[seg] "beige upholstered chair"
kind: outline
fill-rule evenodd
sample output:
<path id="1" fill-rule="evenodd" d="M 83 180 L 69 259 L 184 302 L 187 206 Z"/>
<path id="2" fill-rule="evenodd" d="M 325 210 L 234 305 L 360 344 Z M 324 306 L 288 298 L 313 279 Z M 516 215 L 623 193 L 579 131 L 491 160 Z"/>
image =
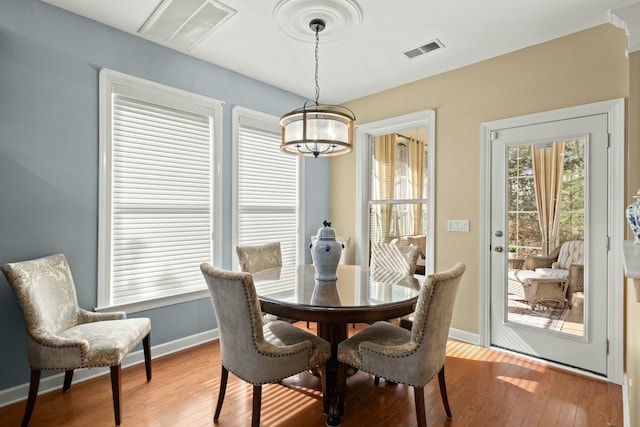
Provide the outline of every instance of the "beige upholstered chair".
<path id="1" fill-rule="evenodd" d="M 236 252 L 241 271 L 251 273 L 271 268 L 282 266 L 282 259 L 280 242 L 275 242 L 259 245 L 242 245 L 236 246 Z"/>
<path id="2" fill-rule="evenodd" d="M 34 260 L 5 264 L 2 269 L 18 300 L 24 315 L 28 337 L 28 356 L 31 373 L 29 394 L 22 425 L 27 426 L 35 405 L 42 370 L 65 370 L 63 391 L 69 391 L 74 369 L 109 366 L 111 371 L 111 378 L 115 419 L 115 424 L 120 426 L 121 412 L 120 398 L 121 390 L 121 360 L 138 344 L 143 341 L 147 381 L 151 380 L 150 335 L 151 326 L 149 318 L 138 318 L 126 319 L 125 312 L 103 313 L 91 312 L 78 307 L 75 288 L 68 263 L 64 255 L 58 254 Z"/>
<path id="3" fill-rule="evenodd" d="M 447 341 L 454 304 L 461 277 L 465 270 L 465 266 L 459 262 L 451 269 L 443 272 L 429 275 L 426 284 L 422 287 L 418 300 L 413 322 L 410 330 L 382 321 L 377 322 L 338 345 L 338 360 L 361 370 L 394 382 L 406 384 L 414 387 L 414 396 L 418 426 L 426 426 L 426 420 L 424 396 L 424 386 L 433 378 L 438 375 L 443 403 L 448 417 L 451 417 L 446 391 L 444 368 Z M 339 375 L 344 375 L 345 367 L 341 365 Z"/>
<path id="4" fill-rule="evenodd" d="M 419 248 L 413 245 L 407 244 L 401 244 L 374 242 L 372 246 L 370 266 L 374 268 L 380 268 L 386 270 L 399 272 L 405 274 L 414 275 L 419 255 Z"/>
<path id="5" fill-rule="evenodd" d="M 258 245 L 242 245 L 236 246 L 236 252 L 240 268 L 242 272 L 247 272 L 252 273 L 268 269 L 282 266 L 281 245 L 279 241 L 270 243 Z M 262 313 L 262 322 L 265 324 L 274 320 L 278 320 L 277 316 L 266 313 Z"/>
<path id="6" fill-rule="evenodd" d="M 218 400 L 214 417 L 214 422 L 218 420 L 223 403 L 229 371 L 238 377 L 253 385 L 253 403 L 252 426 L 259 426 L 261 399 L 261 385 L 268 383 L 274 383 L 288 377 L 320 365 L 324 372 L 324 362 L 330 358 L 330 344 L 326 341 L 283 321 L 273 321 L 263 325 L 261 321 L 259 303 L 251 274 L 226 271 L 217 269 L 204 262 L 200 267 L 209 289 L 219 330 L 222 370 Z M 323 392 L 326 387 L 323 380 Z"/>
<path id="7" fill-rule="evenodd" d="M 370 267 L 374 269 L 379 269 L 404 275 L 413 276 L 415 273 L 420 251 L 418 247 L 410 244 L 407 240 L 397 240 L 389 243 L 373 242 L 370 263 Z M 394 319 L 387 320 L 396 325 L 400 324 L 401 317 Z M 378 378 L 376 377 L 374 382 L 378 383 Z"/>

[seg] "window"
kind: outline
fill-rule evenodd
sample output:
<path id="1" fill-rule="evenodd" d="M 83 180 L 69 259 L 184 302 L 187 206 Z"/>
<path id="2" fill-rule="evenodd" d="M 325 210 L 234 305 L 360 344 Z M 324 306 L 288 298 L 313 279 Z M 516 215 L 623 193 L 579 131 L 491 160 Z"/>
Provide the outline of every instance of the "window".
<path id="1" fill-rule="evenodd" d="M 540 208 L 536 190 L 535 169 L 532 157 L 534 146 L 528 145 L 508 147 L 509 165 L 508 169 L 509 237 L 509 252 L 514 253 L 520 258 L 541 254 L 545 254 L 543 246 L 544 242 L 539 212 Z M 584 240 L 585 205 L 584 201 L 585 189 L 585 138 L 580 138 L 563 141 L 558 141 L 540 146 L 538 150 L 549 151 L 555 146 L 562 161 L 560 167 L 560 189 L 558 209 L 558 229 L 554 239 L 548 243 L 547 251 L 557 247 L 562 243 L 569 240 Z"/>
<path id="2" fill-rule="evenodd" d="M 371 191 L 369 216 L 370 242 L 388 242 L 393 239 L 411 236 L 425 236 L 427 224 L 427 201 L 428 175 L 426 166 L 428 149 L 426 127 L 392 134 L 377 136 L 373 139 L 373 145 L 371 163 Z M 421 251 L 425 249 L 421 243 Z"/>
<path id="3" fill-rule="evenodd" d="M 216 211 L 219 179 L 213 179 L 221 137 L 222 104 L 218 101 L 105 69 L 100 71 L 100 151 L 99 274 L 98 309 L 117 307 L 129 311 L 137 311 L 208 296 L 199 268 L 201 262 L 216 262 L 213 257 Z"/>
<path id="4" fill-rule="evenodd" d="M 433 238 L 435 142 L 435 113 L 431 109 L 361 125 L 356 129 L 357 145 L 364 148 L 357 152 L 356 176 L 357 193 L 356 214 L 356 241 L 366 243 L 357 246 L 356 257 L 356 264 L 367 264 L 369 260 L 369 249 L 372 242 L 388 242 L 394 239 L 404 240 L 421 248 L 422 256 L 419 262 L 421 272 L 423 264 L 426 275 L 433 271 Z"/>
<path id="5" fill-rule="evenodd" d="M 298 157 L 284 154 L 280 151 L 281 133 L 279 118 L 236 106 L 233 111 L 234 153 L 234 212 L 232 216 L 235 222 L 233 227 L 234 245 L 253 245 L 279 241 L 281 245 L 283 265 L 295 265 L 297 261 L 300 215 L 300 161 Z M 234 267 L 237 268 L 237 260 L 234 255 Z"/>

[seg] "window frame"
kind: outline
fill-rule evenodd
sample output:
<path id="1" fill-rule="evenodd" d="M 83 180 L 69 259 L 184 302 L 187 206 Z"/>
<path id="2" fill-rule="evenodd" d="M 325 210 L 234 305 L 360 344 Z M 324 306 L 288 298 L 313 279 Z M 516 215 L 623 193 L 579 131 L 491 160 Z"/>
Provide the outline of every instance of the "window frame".
<path id="1" fill-rule="evenodd" d="M 356 242 L 358 242 L 355 258 L 355 263 L 359 265 L 367 265 L 370 251 L 369 218 L 369 209 L 371 192 L 370 179 L 372 164 L 372 142 L 374 137 L 394 133 L 399 133 L 412 129 L 426 127 L 429 141 L 428 164 L 429 181 L 427 185 L 427 197 L 428 221 L 426 233 L 426 243 L 425 274 L 429 274 L 434 271 L 435 212 L 436 208 L 435 187 L 435 158 L 436 154 L 435 121 L 435 110 L 429 109 L 360 125 L 356 129 L 356 143 L 358 147 L 356 162 Z M 421 202 L 426 199 L 417 199 Z"/>
<path id="2" fill-rule="evenodd" d="M 120 310 L 132 313 L 209 297 L 204 280 L 200 290 L 181 292 L 171 295 L 146 299 L 134 302 L 114 303 L 112 299 L 111 266 L 112 244 L 112 157 L 111 153 L 113 140 L 113 95 L 117 94 L 138 95 L 138 99 L 164 106 L 186 111 L 196 108 L 211 110 L 212 129 L 211 154 L 212 158 L 211 171 L 211 198 L 212 206 L 210 211 L 212 216 L 211 227 L 211 263 L 220 265 L 221 241 L 222 181 L 221 172 L 223 127 L 223 102 L 215 99 L 104 68 L 99 71 L 99 187 L 98 274 L 97 311 Z"/>
<path id="3" fill-rule="evenodd" d="M 280 135 L 280 130 L 279 117 L 240 106 L 235 106 L 232 111 L 232 136 L 233 145 L 232 153 L 233 161 L 232 222 L 232 269 L 236 271 L 240 269 L 239 268 L 235 247 L 239 244 L 239 237 L 238 232 L 239 226 L 238 205 L 239 201 L 238 196 L 239 176 L 238 178 L 239 166 L 239 146 L 240 142 L 239 133 L 239 129 L 243 120 L 245 120 L 255 127 L 258 127 L 266 131 L 270 129 L 278 130 L 276 134 Z M 303 264 L 306 245 L 303 234 L 304 228 L 304 165 L 303 158 L 295 156 L 291 158 L 297 162 L 297 168 L 296 221 L 295 250 L 295 265 Z M 280 153 L 284 156 L 288 156 L 286 153 Z M 283 258 L 283 265 L 287 261 Z M 283 257 L 285 256 L 283 248 Z"/>

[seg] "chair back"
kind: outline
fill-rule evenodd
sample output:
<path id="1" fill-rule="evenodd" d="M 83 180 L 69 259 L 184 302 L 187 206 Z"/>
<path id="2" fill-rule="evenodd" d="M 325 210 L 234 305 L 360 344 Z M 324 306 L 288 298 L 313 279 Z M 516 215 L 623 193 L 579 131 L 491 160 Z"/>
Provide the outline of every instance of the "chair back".
<path id="1" fill-rule="evenodd" d="M 423 353 L 421 360 L 425 361 L 428 366 L 419 370 L 423 372 L 438 372 L 443 365 L 445 358 L 447 342 L 455 300 L 461 279 L 465 269 L 465 264 L 458 263 L 450 269 L 442 272 L 428 275 L 426 283 L 421 289 L 416 308 L 411 333 L 411 341 L 415 342 L 418 347 L 417 351 Z"/>
<path id="2" fill-rule="evenodd" d="M 259 369 L 255 362 L 258 349 L 264 345 L 264 339 L 259 302 L 254 285 L 252 274 L 244 272 L 234 272 L 218 269 L 204 262 L 200 267 L 208 287 L 215 313 L 220 336 L 220 348 L 222 363 L 228 370 L 245 379 L 255 377 L 250 371 Z"/>
<path id="3" fill-rule="evenodd" d="M 409 275 L 414 275 L 419 255 L 419 248 L 410 244 L 402 245 L 398 245 L 390 243 L 373 242 L 370 264 L 371 268 L 380 268 L 385 270 L 394 271 Z"/>
<path id="4" fill-rule="evenodd" d="M 282 266 L 282 258 L 280 242 L 275 242 L 259 245 L 240 245 L 236 246 L 236 252 L 241 271 L 251 273 L 271 268 Z"/>
<path id="5" fill-rule="evenodd" d="M 71 327 L 76 326 L 79 322 L 76 290 L 74 284 L 66 257 L 62 253 L 24 262 L 9 263 L 2 266 L 2 270 L 9 284 L 12 288 L 22 309 L 27 330 L 32 338 L 45 334 L 56 334 Z"/>
<path id="6" fill-rule="evenodd" d="M 584 265 L 584 241 L 573 240 L 565 242 L 561 245 L 560 250 L 556 263 L 557 263 L 555 268 L 567 269 L 573 264 Z"/>

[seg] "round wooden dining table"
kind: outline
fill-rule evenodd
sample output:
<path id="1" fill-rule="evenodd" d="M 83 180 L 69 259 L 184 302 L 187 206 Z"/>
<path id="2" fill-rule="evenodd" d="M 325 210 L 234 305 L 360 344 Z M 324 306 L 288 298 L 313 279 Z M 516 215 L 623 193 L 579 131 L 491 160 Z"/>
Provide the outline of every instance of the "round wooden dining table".
<path id="1" fill-rule="evenodd" d="M 317 335 L 331 343 L 332 357 L 326 364 L 322 377 L 324 394 L 323 398 L 324 412 L 327 416 L 327 425 L 332 426 L 340 425 L 343 418 L 346 377 L 339 374 L 340 363 L 337 359 L 337 348 L 339 343 L 348 338 L 348 325 L 355 323 L 370 323 L 376 321 L 401 317 L 414 312 L 420 288 L 426 277 L 418 275 L 412 276 L 386 270 L 352 265 L 339 265 L 337 273 L 338 277 L 337 281 L 318 281 L 314 279 L 315 269 L 313 265 L 279 267 L 253 273 L 255 287 L 263 311 L 284 318 L 317 322 Z"/>

